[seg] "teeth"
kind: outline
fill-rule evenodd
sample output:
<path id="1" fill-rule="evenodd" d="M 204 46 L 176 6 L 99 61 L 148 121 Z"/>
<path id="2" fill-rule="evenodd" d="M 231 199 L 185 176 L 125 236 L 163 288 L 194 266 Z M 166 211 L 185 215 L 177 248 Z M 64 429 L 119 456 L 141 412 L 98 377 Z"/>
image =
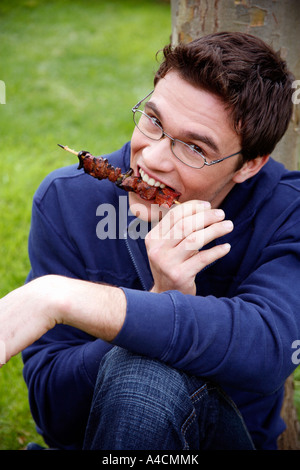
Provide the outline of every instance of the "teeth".
<path id="1" fill-rule="evenodd" d="M 141 169 L 139 169 L 139 171 L 143 181 L 147 183 L 147 184 L 151 186 L 160 187 L 161 189 L 165 188 L 165 184 L 161 183 L 153 178 L 151 177 L 147 174 Z"/>

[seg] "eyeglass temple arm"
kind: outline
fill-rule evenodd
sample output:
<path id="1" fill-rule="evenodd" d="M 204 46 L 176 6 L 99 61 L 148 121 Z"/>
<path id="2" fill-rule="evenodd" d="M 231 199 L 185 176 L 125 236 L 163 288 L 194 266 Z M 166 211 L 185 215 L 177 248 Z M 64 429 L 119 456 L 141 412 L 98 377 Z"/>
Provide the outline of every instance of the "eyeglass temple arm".
<path id="1" fill-rule="evenodd" d="M 241 153 L 241 151 L 234 153 L 226 157 L 220 159 L 214 160 L 209 163 L 205 162 L 206 165 L 209 166 L 213 165 L 214 164 L 218 163 Z"/>
<path id="2" fill-rule="evenodd" d="M 150 96 L 154 91 L 154 89 L 149 93 L 141 100 L 132 108 L 132 111 L 134 111 L 138 109 L 142 102 Z"/>

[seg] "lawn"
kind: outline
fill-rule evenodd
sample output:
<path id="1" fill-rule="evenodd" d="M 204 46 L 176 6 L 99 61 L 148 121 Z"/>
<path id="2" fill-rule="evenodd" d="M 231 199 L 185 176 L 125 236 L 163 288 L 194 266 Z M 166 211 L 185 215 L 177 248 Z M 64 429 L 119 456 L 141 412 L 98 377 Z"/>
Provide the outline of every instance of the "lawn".
<path id="1" fill-rule="evenodd" d="M 156 52 L 169 42 L 171 29 L 170 5 L 166 1 L 152 0 L 74 0 L 0 0 L 0 79 L 6 84 L 6 104 L 0 104 L 1 159 L 0 180 L 0 266 L 1 274 L 0 297 L 23 283 L 29 270 L 27 243 L 33 194 L 46 174 L 58 167 L 75 163 L 75 157 L 57 148 L 58 142 L 79 150 L 86 149 L 96 154 L 108 152 L 118 148 L 130 138 L 133 128 L 131 107 L 152 88 L 154 71 L 157 67 Z M 22 378 L 22 360 L 18 355 L 0 370 L 0 449 L 21 449 L 31 440 L 41 442 L 35 431 L 28 406 L 27 391 Z"/>
<path id="2" fill-rule="evenodd" d="M 74 156 L 57 148 L 58 142 L 79 150 L 86 149 L 95 154 L 109 152 L 118 148 L 130 138 L 133 128 L 131 107 L 151 90 L 153 75 L 157 67 L 156 52 L 169 42 L 171 29 L 170 4 L 165 0 L 0 0 L 0 79 L 6 84 L 6 104 L 0 105 L 1 159 L 0 180 L 0 266 L 1 274 L 0 297 L 24 283 L 29 267 L 27 252 L 27 240 L 30 224 L 31 202 L 36 189 L 46 174 L 59 167 L 75 163 Z M 29 441 L 43 442 L 36 432 L 29 410 L 26 388 L 22 376 L 22 360 L 18 355 L 0 370 L 0 449 L 23 449 Z M 300 410 L 300 375 L 296 373 L 297 382 L 296 403 Z"/>

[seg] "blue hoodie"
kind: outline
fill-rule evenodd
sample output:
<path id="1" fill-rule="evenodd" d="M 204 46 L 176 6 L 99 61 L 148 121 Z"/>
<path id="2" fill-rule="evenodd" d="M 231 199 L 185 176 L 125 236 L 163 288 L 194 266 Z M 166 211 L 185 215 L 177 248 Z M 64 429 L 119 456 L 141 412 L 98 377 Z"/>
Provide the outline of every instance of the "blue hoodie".
<path id="1" fill-rule="evenodd" d="M 117 345 L 134 352 L 164 361 L 172 366 L 217 382 L 229 395 L 241 411 L 257 449 L 275 449 L 277 438 L 285 428 L 280 416 L 284 382 L 297 366 L 292 359 L 294 341 L 300 339 L 300 172 L 288 172 L 282 164 L 271 159 L 257 175 L 243 183 L 235 186 L 222 204 L 227 219 L 232 219 L 235 228 L 233 232 L 219 239 L 217 243 L 229 242 L 232 248 L 228 255 L 202 270 L 196 275 L 197 295 L 192 297 L 173 290 L 159 294 L 149 292 L 152 280 L 142 234 L 144 229 L 128 211 L 128 194 L 107 180 L 99 181 L 77 170 L 77 165 L 56 170 L 43 181 L 34 198 L 29 245 L 31 268 L 27 281 L 46 274 L 55 274 L 120 286 L 127 297 L 127 312 L 124 326 L 111 345 L 72 327 L 59 324 L 23 352 L 24 366 L 24 377 L 28 387 L 31 410 L 39 431 L 50 446 L 66 449 L 81 449 L 100 360 L 111 347 Z M 125 171 L 130 165 L 130 142 L 108 157 L 111 163 Z M 112 223 L 109 229 L 117 236 L 105 236 L 105 226 Z"/>

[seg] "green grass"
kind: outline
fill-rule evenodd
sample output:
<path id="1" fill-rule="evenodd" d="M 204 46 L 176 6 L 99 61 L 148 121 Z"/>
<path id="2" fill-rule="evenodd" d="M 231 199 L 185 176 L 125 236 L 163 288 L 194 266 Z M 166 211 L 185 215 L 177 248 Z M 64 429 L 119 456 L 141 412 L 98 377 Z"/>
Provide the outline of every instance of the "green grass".
<path id="1" fill-rule="evenodd" d="M 155 53 L 169 41 L 171 30 L 171 16 L 169 2 L 153 0 L 0 0 L 0 79 L 6 84 L 6 104 L 0 106 L 1 165 L 0 170 L 0 264 L 1 276 L 0 297 L 23 284 L 29 269 L 27 246 L 32 198 L 36 189 L 46 174 L 56 168 L 76 162 L 73 156 L 59 149 L 58 142 L 79 150 L 86 149 L 96 154 L 109 152 L 118 148 L 131 137 L 133 126 L 131 107 L 152 88 L 153 75 L 157 67 Z M 18 355 L 0 370 L 0 449 L 21 449 L 30 441 L 42 442 L 36 433 L 29 409 L 26 389 L 22 376 L 22 360 Z"/>
<path id="2" fill-rule="evenodd" d="M 130 108 L 151 89 L 153 76 L 157 66 L 154 53 L 169 41 L 171 29 L 170 6 L 167 1 L 148 0 L 0 0 L 0 79 L 6 83 L 6 105 L 0 105 L 1 164 L 0 169 L 0 268 L 1 274 L 0 297 L 24 283 L 29 267 L 27 252 L 27 240 L 30 223 L 31 203 L 34 192 L 44 177 L 55 168 L 75 163 L 74 157 L 59 149 L 56 144 L 61 143 L 79 150 L 86 149 L 96 154 L 109 152 L 117 148 L 130 138 L 133 127 Z M 0 370 L 0 449 L 22 449 L 30 441 L 43 442 L 36 432 L 29 410 L 26 388 L 22 376 L 22 360 L 18 355 Z M 300 373 L 296 370 L 297 388 L 295 400 L 300 410 Z"/>

